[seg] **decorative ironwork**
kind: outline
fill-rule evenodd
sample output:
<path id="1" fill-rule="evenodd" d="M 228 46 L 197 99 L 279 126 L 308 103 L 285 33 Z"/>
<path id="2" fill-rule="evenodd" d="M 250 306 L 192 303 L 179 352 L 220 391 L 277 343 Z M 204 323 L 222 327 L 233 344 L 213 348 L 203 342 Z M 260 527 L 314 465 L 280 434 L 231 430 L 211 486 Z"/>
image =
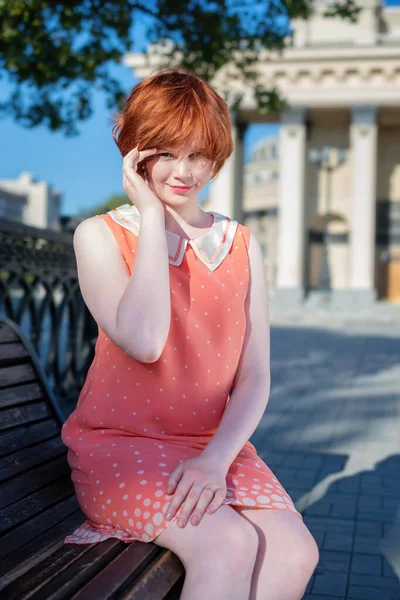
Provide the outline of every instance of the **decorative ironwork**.
<path id="1" fill-rule="evenodd" d="M 32 227 L 0 218 L 0 314 L 7 317 L 18 324 L 29 338 L 38 355 L 54 394 L 66 415 L 74 408 L 91 362 L 94 356 L 94 349 L 98 334 L 97 324 L 84 303 L 79 287 L 76 262 L 74 253 L 71 233 L 59 232 Z"/>

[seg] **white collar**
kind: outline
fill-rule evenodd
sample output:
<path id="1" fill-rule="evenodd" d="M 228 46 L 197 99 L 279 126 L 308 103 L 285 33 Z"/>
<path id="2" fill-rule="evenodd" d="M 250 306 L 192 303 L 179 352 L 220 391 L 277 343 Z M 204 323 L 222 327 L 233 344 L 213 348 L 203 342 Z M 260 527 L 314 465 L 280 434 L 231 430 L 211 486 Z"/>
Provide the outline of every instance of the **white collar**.
<path id="1" fill-rule="evenodd" d="M 238 225 L 237 221 L 214 211 L 210 211 L 214 218 L 214 222 L 210 229 L 199 237 L 189 240 L 179 235 L 166 230 L 169 259 L 171 265 L 178 266 L 181 264 L 187 245 L 190 245 L 200 260 L 213 272 L 222 262 L 229 251 L 232 244 L 236 231 Z M 125 204 L 107 212 L 114 221 L 133 233 L 138 236 L 140 228 L 140 213 L 134 205 L 130 204 Z"/>

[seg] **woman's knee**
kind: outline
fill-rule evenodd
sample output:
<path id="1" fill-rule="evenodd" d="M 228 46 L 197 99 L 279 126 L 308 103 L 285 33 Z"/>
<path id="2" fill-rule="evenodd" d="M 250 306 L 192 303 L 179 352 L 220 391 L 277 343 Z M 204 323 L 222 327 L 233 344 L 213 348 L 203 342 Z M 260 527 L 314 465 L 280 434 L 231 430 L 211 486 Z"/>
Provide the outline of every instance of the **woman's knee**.
<path id="1" fill-rule="evenodd" d="M 248 563 L 254 564 L 257 554 L 259 543 L 259 538 L 256 530 L 252 524 L 242 517 L 232 509 L 232 513 L 228 514 L 228 518 L 210 520 L 212 535 L 211 537 L 199 537 L 193 541 L 199 552 L 200 551 L 208 552 L 209 556 L 223 557 L 229 562 L 237 566 L 243 566 Z M 213 514 L 217 515 L 218 511 Z"/>
<path id="2" fill-rule="evenodd" d="M 241 568 L 254 565 L 256 559 L 259 541 L 258 535 L 254 527 L 247 520 L 242 517 L 229 505 L 221 505 L 215 513 L 211 514 L 205 513 L 199 524 L 195 526 L 188 522 L 186 526 L 182 528 L 178 526 L 176 521 L 170 524 L 168 528 L 154 540 L 156 544 L 171 550 L 180 558 L 186 569 L 192 562 L 200 566 L 203 562 L 211 565 L 218 560 L 220 566 L 221 561 L 236 568 Z"/>
<path id="3" fill-rule="evenodd" d="M 293 565 L 297 570 L 314 571 L 319 561 L 319 548 L 312 534 L 307 529 L 307 533 L 292 541 L 291 546 L 291 561 Z"/>

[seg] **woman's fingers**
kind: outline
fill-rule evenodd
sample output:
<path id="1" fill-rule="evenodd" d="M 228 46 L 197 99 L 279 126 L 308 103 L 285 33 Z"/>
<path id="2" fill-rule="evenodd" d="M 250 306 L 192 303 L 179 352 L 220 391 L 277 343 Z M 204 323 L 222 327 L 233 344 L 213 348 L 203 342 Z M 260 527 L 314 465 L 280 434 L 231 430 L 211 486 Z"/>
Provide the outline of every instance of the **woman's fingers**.
<path id="1" fill-rule="evenodd" d="M 131 167 L 136 172 L 137 168 L 137 164 L 142 161 L 149 156 L 153 155 L 157 150 L 156 148 L 148 149 L 142 151 L 138 151 L 138 147 L 134 147 L 123 159 L 124 167 Z"/>
<path id="2" fill-rule="evenodd" d="M 185 489 L 181 482 L 173 495 L 173 497 L 166 510 L 166 519 L 171 520 L 174 516 L 176 512 L 186 499 L 192 484 L 187 488 Z M 197 495 L 196 500 L 197 502 Z"/>
<path id="3" fill-rule="evenodd" d="M 183 504 L 182 509 L 179 516 L 178 523 L 179 526 L 184 527 L 187 523 L 191 516 L 195 508 L 198 516 L 202 517 L 207 506 L 214 495 L 212 490 L 208 490 L 199 488 L 192 487 Z M 201 509 L 197 508 L 201 505 Z"/>

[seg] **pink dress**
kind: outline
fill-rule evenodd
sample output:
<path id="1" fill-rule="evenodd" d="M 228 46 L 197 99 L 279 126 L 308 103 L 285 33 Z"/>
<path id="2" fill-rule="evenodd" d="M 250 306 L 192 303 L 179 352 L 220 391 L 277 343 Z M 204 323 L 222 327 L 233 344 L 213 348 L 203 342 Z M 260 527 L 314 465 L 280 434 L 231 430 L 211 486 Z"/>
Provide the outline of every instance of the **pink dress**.
<path id="1" fill-rule="evenodd" d="M 68 460 L 78 502 L 87 519 L 81 526 L 65 538 L 66 543 L 89 544 L 112 537 L 127 541 L 150 542 L 179 517 L 180 507 L 171 522 L 165 520 L 165 510 L 172 496 L 166 496 L 166 484 L 169 476 L 179 463 L 200 454 L 216 432 L 229 399 L 243 344 L 246 326 L 245 301 L 249 284 L 248 244 L 250 229 L 219 213 L 211 212 L 214 218 L 212 228 L 196 239 L 189 240 L 167 231 L 171 298 L 171 324 L 168 339 L 160 358 L 155 363 L 143 363 L 128 355 L 99 328 L 93 359 L 75 409 L 63 424 L 62 441 L 68 448 Z M 257 454 L 255 446 L 247 441 L 231 465 L 226 477 L 227 491 L 223 504 L 292 512 L 302 519 L 288 494 L 270 469 Z M 126 204 L 97 217 L 105 220 L 115 237 L 125 262 L 128 275 L 133 271 L 140 227 L 140 213 L 132 204 Z"/>

